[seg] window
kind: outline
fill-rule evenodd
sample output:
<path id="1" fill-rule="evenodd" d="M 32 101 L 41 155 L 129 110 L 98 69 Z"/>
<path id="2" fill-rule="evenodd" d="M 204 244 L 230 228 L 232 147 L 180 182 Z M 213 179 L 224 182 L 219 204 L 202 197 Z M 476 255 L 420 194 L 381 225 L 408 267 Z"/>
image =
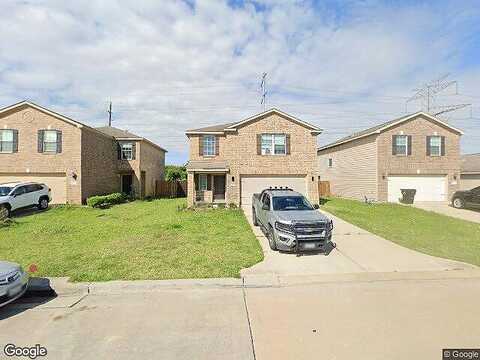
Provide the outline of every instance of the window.
<path id="1" fill-rule="evenodd" d="M 12 130 L 0 130 L 0 152 L 5 153 L 12 153 L 14 150 L 14 131 Z"/>
<path id="2" fill-rule="evenodd" d="M 22 195 L 26 193 L 26 188 L 25 186 L 21 186 L 17 188 L 16 188 L 13 194 L 16 196 Z"/>
<path id="3" fill-rule="evenodd" d="M 122 143 L 121 146 L 121 159 L 124 160 L 133 160 L 133 147 L 132 143 Z"/>
<path id="4" fill-rule="evenodd" d="M 261 155 L 286 155 L 286 134 L 261 134 Z"/>
<path id="5" fill-rule="evenodd" d="M 429 140 L 430 156 L 441 156 L 442 153 L 441 146 L 442 145 L 441 138 L 440 136 L 432 136 L 428 138 L 430 139 Z"/>
<path id="6" fill-rule="evenodd" d="M 297 196 L 278 196 L 273 198 L 273 209 L 277 211 L 300 210 L 313 210 L 313 207 L 305 198 Z"/>
<path id="7" fill-rule="evenodd" d="M 29 193 L 39 191 L 43 189 L 43 187 L 41 185 L 37 184 L 32 184 L 30 185 L 26 185 L 26 192 Z"/>
<path id="8" fill-rule="evenodd" d="M 199 177 L 199 190 L 202 191 L 206 191 L 207 189 L 207 175 L 203 174 L 200 174 Z"/>
<path id="9" fill-rule="evenodd" d="M 408 137 L 405 135 L 398 135 L 394 137 L 395 144 L 394 142 L 394 155 L 407 155 L 408 147 Z"/>
<path id="10" fill-rule="evenodd" d="M 270 196 L 267 194 L 265 194 L 263 200 L 263 205 L 268 207 L 269 209 L 270 207 Z"/>
<path id="11" fill-rule="evenodd" d="M 330 158 L 328 160 L 328 167 L 331 168 L 333 167 L 333 160 L 334 159 Z"/>
<path id="12" fill-rule="evenodd" d="M 209 135 L 205 136 L 203 136 L 203 155 L 206 156 L 214 156 L 215 154 L 215 136 Z"/>
<path id="13" fill-rule="evenodd" d="M 46 130 L 44 131 L 43 144 L 43 151 L 46 152 L 52 152 L 56 153 L 58 149 L 57 144 L 58 144 L 58 140 L 57 135 L 58 137 L 58 132 L 54 130 Z"/>

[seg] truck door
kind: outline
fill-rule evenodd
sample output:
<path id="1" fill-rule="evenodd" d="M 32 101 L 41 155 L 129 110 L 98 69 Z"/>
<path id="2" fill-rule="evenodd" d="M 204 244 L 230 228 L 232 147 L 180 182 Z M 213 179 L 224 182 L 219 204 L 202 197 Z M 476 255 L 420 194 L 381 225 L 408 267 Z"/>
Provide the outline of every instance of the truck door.
<path id="1" fill-rule="evenodd" d="M 262 200 L 261 198 L 261 205 L 260 214 L 259 218 L 261 223 L 265 226 L 267 225 L 267 214 L 270 209 L 270 195 L 266 193 L 263 196 Z"/>

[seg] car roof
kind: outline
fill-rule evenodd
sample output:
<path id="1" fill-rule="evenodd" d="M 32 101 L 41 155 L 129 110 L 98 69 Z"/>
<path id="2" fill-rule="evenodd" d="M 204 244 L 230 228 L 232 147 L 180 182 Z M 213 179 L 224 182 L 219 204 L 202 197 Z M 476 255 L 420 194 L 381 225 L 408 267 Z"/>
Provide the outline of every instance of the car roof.
<path id="1" fill-rule="evenodd" d="M 266 190 L 271 193 L 273 197 L 282 196 L 298 196 L 302 197 L 303 195 L 300 193 L 290 190 L 275 190 L 271 191 L 270 189 Z"/>
<path id="2" fill-rule="evenodd" d="M 9 183 L 0 183 L 0 186 L 13 187 L 15 187 L 21 185 L 28 185 L 35 184 L 39 184 L 41 183 L 31 182 L 11 182 Z"/>

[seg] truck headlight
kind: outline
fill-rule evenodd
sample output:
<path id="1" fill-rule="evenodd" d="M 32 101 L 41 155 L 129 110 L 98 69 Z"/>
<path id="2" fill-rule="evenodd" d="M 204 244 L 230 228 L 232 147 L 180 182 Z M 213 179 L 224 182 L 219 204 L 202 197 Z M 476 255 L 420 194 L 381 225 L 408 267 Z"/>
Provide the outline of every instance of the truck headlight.
<path id="1" fill-rule="evenodd" d="M 328 223 L 327 227 L 329 231 L 332 231 L 334 227 L 333 222 L 333 220 L 330 220 Z"/>
<path id="2" fill-rule="evenodd" d="M 281 231 L 279 232 L 294 233 L 293 228 L 290 224 L 283 223 L 279 222 L 275 222 L 275 226 L 276 230 Z"/>

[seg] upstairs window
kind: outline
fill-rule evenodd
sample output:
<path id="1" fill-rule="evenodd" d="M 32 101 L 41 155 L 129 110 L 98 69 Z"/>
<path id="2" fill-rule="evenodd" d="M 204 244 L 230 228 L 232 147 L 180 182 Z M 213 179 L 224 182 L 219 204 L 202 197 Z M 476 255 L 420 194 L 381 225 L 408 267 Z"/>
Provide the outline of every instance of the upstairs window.
<path id="1" fill-rule="evenodd" d="M 130 143 L 124 143 L 122 144 L 121 145 L 121 159 L 124 160 L 133 160 L 133 145 Z"/>
<path id="2" fill-rule="evenodd" d="M 62 153 L 62 132 L 57 130 L 38 130 L 38 152 L 43 153 Z"/>
<path id="3" fill-rule="evenodd" d="M 429 150 L 429 156 L 441 156 L 442 154 L 442 137 L 440 136 L 431 136 L 427 138 L 427 139 Z"/>
<path id="4" fill-rule="evenodd" d="M 5 130 L 0 130 L 0 152 L 3 153 L 12 153 L 16 151 L 17 136 L 17 132 L 14 130 L 7 130 L 3 129 Z"/>
<path id="5" fill-rule="evenodd" d="M 215 154 L 215 136 L 209 135 L 205 135 L 207 136 L 203 136 L 203 155 L 206 156 L 214 156 Z"/>
<path id="6" fill-rule="evenodd" d="M 287 151 L 286 136 L 285 134 L 261 134 L 261 155 L 286 155 Z"/>
<path id="7" fill-rule="evenodd" d="M 328 160 L 328 167 L 331 168 L 333 167 L 333 160 L 334 159 L 330 158 Z"/>
<path id="8" fill-rule="evenodd" d="M 394 135 L 393 138 L 393 145 L 392 150 L 393 148 L 392 154 L 395 155 L 401 155 L 406 156 L 408 155 L 409 141 L 409 137 L 406 135 Z"/>

